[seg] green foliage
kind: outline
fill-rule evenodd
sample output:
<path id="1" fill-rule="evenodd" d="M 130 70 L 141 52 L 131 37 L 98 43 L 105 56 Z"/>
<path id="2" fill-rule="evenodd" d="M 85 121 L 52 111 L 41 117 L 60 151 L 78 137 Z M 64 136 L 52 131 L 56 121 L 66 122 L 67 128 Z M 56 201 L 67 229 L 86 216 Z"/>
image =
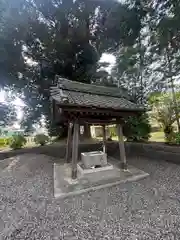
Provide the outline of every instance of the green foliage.
<path id="1" fill-rule="evenodd" d="M 11 104 L 13 103 L 8 102 L 5 104 L 6 103 L 2 103 L 4 104 L 0 103 L 0 126 L 6 126 L 11 124 L 15 121 L 17 117 L 15 107 Z"/>
<path id="2" fill-rule="evenodd" d="M 175 0 L 165 0 L 167 1 L 158 0 L 154 6 L 154 13 L 153 15 L 154 21 L 151 22 L 151 53 L 153 56 L 154 62 L 154 66 L 153 70 L 159 83 L 164 83 L 165 89 L 163 90 L 171 90 L 172 94 L 172 102 L 174 107 L 175 113 L 175 117 L 177 124 L 179 133 L 180 131 L 180 123 L 178 115 L 178 105 L 176 101 L 176 83 L 175 79 L 179 77 L 180 71 L 180 54 L 179 50 L 180 34 L 180 27 L 179 23 L 180 19 L 179 14 L 180 6 L 180 2 Z"/>
<path id="3" fill-rule="evenodd" d="M 31 130 L 31 125 L 39 120 L 43 114 L 47 119 L 47 124 L 50 124 L 49 88 L 55 81 L 54 79 L 55 75 L 82 82 L 90 83 L 96 71 L 98 62 L 103 52 L 114 52 L 120 46 L 133 45 L 135 39 L 136 39 L 141 28 L 141 21 L 145 14 L 144 7 L 135 0 L 135 4 L 129 3 L 123 4 L 115 0 L 82 0 L 78 1 L 66 0 L 59 1 L 47 0 L 36 0 L 32 1 L 20 0 L 10 0 L 4 5 L 5 9 L 2 13 L 0 40 L 0 48 L 1 58 L 0 62 L 1 83 L 2 86 L 11 86 L 18 90 L 22 95 L 23 99 L 26 103 L 23 125 Z M 31 59 L 31 62 L 36 64 L 27 64 L 26 59 Z"/>
<path id="4" fill-rule="evenodd" d="M 165 135 L 165 140 L 166 144 L 171 145 L 180 145 L 180 134 L 176 132 L 175 134 L 175 132 L 171 132 L 171 133 Z"/>
<path id="5" fill-rule="evenodd" d="M 0 138 L 0 147 L 5 147 L 9 145 L 11 141 L 11 138 Z"/>
<path id="6" fill-rule="evenodd" d="M 49 137 L 47 135 L 43 134 L 37 134 L 34 139 L 34 140 L 36 144 L 41 144 L 39 145 L 44 146 L 46 143 L 47 145 L 48 140 L 49 142 Z"/>
<path id="7" fill-rule="evenodd" d="M 117 136 L 117 131 L 115 126 L 110 126 L 109 128 L 110 136 L 113 137 Z"/>
<path id="8" fill-rule="evenodd" d="M 172 145 L 180 145 L 180 133 L 170 132 L 172 133 L 167 134 L 165 138 L 166 143 Z"/>
<path id="9" fill-rule="evenodd" d="M 10 147 L 15 150 L 17 149 L 21 149 L 26 143 L 27 142 L 26 138 L 22 135 L 14 135 L 11 139 L 10 143 Z"/>
<path id="10" fill-rule="evenodd" d="M 149 120 L 147 114 L 142 114 L 141 116 L 131 117 L 129 117 L 125 124 L 123 129 L 124 135 L 127 139 L 127 141 L 143 142 L 148 140 L 150 137 L 151 127 L 149 123 Z"/>
<path id="11" fill-rule="evenodd" d="M 143 20 L 142 29 L 139 33 L 134 44 L 134 45 L 126 47 L 120 47 L 116 55 L 116 63 L 114 67 L 112 72 L 114 77 L 117 81 L 119 86 L 127 89 L 133 100 L 137 103 L 147 103 L 147 97 L 151 91 L 157 90 L 157 82 L 154 78 L 152 82 L 152 70 L 149 69 L 149 67 L 153 61 L 152 55 L 151 55 L 148 47 L 146 46 L 150 44 L 148 26 L 148 21 L 145 17 Z"/>
<path id="12" fill-rule="evenodd" d="M 174 131 L 173 126 L 165 126 L 165 128 L 163 128 L 163 131 L 165 135 L 165 142 L 169 144 L 170 144 L 174 143 L 175 139 L 175 135 L 173 129 Z"/>
<path id="13" fill-rule="evenodd" d="M 139 1 L 133 0 L 129 1 L 107 0 L 61 0 L 56 1 L 52 0 L 35 0 L 31 1 L 23 0 L 0 1 L 0 25 L 1 29 L 0 34 L 0 67 L 1 87 L 5 86 L 14 88 L 19 92 L 27 105 L 24 110 L 23 126 L 30 130 L 34 122 L 38 122 L 42 115 L 46 116 L 48 128 L 51 129 L 50 122 L 49 86 L 55 83 L 54 76 L 59 75 L 74 80 L 89 83 L 93 80 L 96 72 L 99 59 L 104 52 L 116 54 L 117 58 L 117 62 L 114 73 L 115 77 L 119 82 L 119 86 L 127 88 L 129 93 L 133 96 L 134 101 L 143 103 L 147 101 L 147 96 L 154 90 L 162 90 L 171 81 L 173 86 L 172 79 L 180 75 L 180 56 L 179 52 L 180 34 L 180 3 L 176 0 Z M 0 114 L 3 124 L 9 124 L 9 117 L 5 117 L 10 113 L 8 106 L 0 110 Z M 111 77 L 101 71 L 100 82 L 107 86 L 112 85 Z M 169 121 L 174 121 L 174 114 L 169 114 L 167 124 L 163 119 L 163 124 L 167 126 Z M 56 128 L 53 133 L 58 134 L 60 128 Z M 26 59 L 31 60 L 28 65 Z"/>
<path id="14" fill-rule="evenodd" d="M 6 139 L 4 138 L 0 138 L 0 147 L 2 147 L 6 146 Z"/>
<path id="15" fill-rule="evenodd" d="M 176 133 L 175 136 L 175 141 L 177 145 L 180 145 L 180 133 Z"/>
<path id="16" fill-rule="evenodd" d="M 149 99 L 149 104 L 151 107 L 150 117 L 155 120 L 156 120 L 164 132 L 167 139 L 168 134 L 169 136 L 167 140 L 167 141 L 171 140 L 173 129 L 172 125 L 176 120 L 175 107 L 173 102 L 172 95 L 169 93 L 155 93 L 157 94 L 152 94 Z M 178 91 L 176 94 L 176 99 L 179 107 L 178 108 L 180 107 L 180 95 Z M 180 114 L 179 117 L 180 119 Z"/>

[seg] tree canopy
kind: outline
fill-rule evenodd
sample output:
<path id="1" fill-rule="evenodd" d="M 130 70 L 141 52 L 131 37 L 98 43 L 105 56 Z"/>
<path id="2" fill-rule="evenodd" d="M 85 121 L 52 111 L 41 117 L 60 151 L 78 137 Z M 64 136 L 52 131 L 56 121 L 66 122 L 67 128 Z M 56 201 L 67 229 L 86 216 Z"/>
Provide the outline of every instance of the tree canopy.
<path id="1" fill-rule="evenodd" d="M 176 120 L 176 118 L 175 107 L 174 107 L 172 98 L 170 93 L 155 93 L 151 95 L 149 99 L 149 104 L 151 107 L 151 112 L 150 116 L 158 122 L 162 128 L 163 129 L 164 129 L 168 126 L 172 126 Z M 178 92 L 176 93 L 176 97 L 178 104 L 178 112 L 180 112 L 180 93 Z M 180 114 L 179 117 L 180 119 Z"/>
<path id="2" fill-rule="evenodd" d="M 19 0 L 15 1 L 11 0 L 9 2 L 1 1 L 2 8 L 4 9 L 0 14 L 0 23 L 1 27 L 0 38 L 1 64 L 0 65 L 1 86 L 13 87 L 21 93 L 26 105 L 24 122 L 25 126 L 29 126 L 39 119 L 43 113 L 49 123 L 50 118 L 49 105 L 49 88 L 55 81 L 55 75 L 59 75 L 68 79 L 90 83 L 97 68 L 100 57 L 103 52 L 113 52 L 117 50 L 119 46 L 132 46 L 141 29 L 141 20 L 145 16 L 146 12 L 142 5 L 137 1 L 133 1 L 128 4 L 123 4 L 118 1 L 100 0 L 55 0 L 57 1 L 49 0 Z"/>
<path id="3" fill-rule="evenodd" d="M 50 125 L 49 87 L 56 82 L 55 78 L 56 74 L 72 80 L 90 83 L 94 82 L 108 86 L 112 86 L 117 82 L 119 87 L 126 87 L 134 97 L 134 101 L 141 103 L 147 103 L 148 96 L 155 91 L 161 92 L 168 89 L 172 90 L 172 100 L 175 107 L 176 105 L 176 119 L 177 117 L 177 108 L 175 80 L 180 74 L 180 65 L 179 38 L 180 34 L 179 19 L 179 14 L 180 6 L 179 1 L 173 0 L 142 1 L 136 0 L 130 0 L 125 3 L 115 0 L 38 0 L 0 0 L 0 52 L 1 56 L 0 63 L 0 86 L 16 90 L 19 94 L 26 105 L 24 109 L 25 114 L 22 123 L 28 129 L 44 115 L 47 121 L 47 125 Z M 99 62 L 102 53 L 113 53 L 116 57 L 116 65 L 111 73 L 104 70 Z"/>

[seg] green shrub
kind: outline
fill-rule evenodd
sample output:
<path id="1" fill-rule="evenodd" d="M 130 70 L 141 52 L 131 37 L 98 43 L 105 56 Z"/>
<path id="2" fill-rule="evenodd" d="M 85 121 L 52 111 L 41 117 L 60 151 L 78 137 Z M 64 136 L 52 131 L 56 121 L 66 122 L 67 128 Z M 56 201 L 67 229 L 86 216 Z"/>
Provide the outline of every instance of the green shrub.
<path id="1" fill-rule="evenodd" d="M 7 147 L 8 146 L 9 146 L 12 141 L 12 137 L 8 137 L 10 138 L 6 138 L 5 142 Z"/>
<path id="2" fill-rule="evenodd" d="M 0 138 L 0 147 L 5 147 L 6 145 L 6 139 L 4 138 Z"/>
<path id="3" fill-rule="evenodd" d="M 150 137 L 151 127 L 149 123 L 148 115 L 147 114 L 143 114 L 139 116 L 137 116 L 129 117 L 126 122 L 123 128 L 123 131 L 124 135 L 127 139 L 127 141 L 131 141 L 140 142 L 148 141 Z"/>
<path id="4" fill-rule="evenodd" d="M 165 137 L 165 141 L 166 143 L 170 143 L 174 141 L 174 131 L 173 126 L 169 125 L 168 125 L 164 127 L 163 130 Z"/>
<path id="5" fill-rule="evenodd" d="M 174 131 L 171 131 L 167 133 L 166 131 L 165 137 L 165 141 L 166 143 L 172 145 L 170 144 L 176 145 L 174 144 L 179 145 L 180 145 L 180 133 L 175 133 Z"/>
<path id="6" fill-rule="evenodd" d="M 178 145 L 180 145 L 180 133 L 175 133 L 174 135 L 175 143 Z"/>
<path id="7" fill-rule="evenodd" d="M 165 143 L 170 144 L 176 144 L 176 140 L 175 138 L 176 132 L 175 134 L 174 129 L 172 125 L 168 125 L 162 128 L 162 129 L 164 133 Z"/>
<path id="8" fill-rule="evenodd" d="M 165 143 L 170 144 L 175 144 L 175 134 L 176 133 L 172 132 L 168 134 L 165 134 Z"/>
<path id="9" fill-rule="evenodd" d="M 170 144 L 175 144 L 175 134 L 173 131 L 172 133 L 166 134 L 165 137 L 165 143 Z"/>
<path id="10" fill-rule="evenodd" d="M 25 137 L 22 135 L 15 135 L 11 138 L 11 142 L 10 140 L 9 144 L 12 149 L 20 149 L 25 145 L 27 141 Z"/>
<path id="11" fill-rule="evenodd" d="M 34 139 L 34 140 L 36 144 L 41 144 L 39 145 L 43 146 L 49 141 L 49 137 L 47 135 L 43 134 L 37 134 Z"/>
<path id="12" fill-rule="evenodd" d="M 5 138 L 7 137 L 3 138 L 4 137 L 0 138 L 0 147 L 5 147 L 9 145 L 11 140 L 11 138 Z"/>
<path id="13" fill-rule="evenodd" d="M 115 126 L 110 126 L 112 127 L 109 127 L 110 136 L 113 137 L 117 136 L 117 131 Z"/>

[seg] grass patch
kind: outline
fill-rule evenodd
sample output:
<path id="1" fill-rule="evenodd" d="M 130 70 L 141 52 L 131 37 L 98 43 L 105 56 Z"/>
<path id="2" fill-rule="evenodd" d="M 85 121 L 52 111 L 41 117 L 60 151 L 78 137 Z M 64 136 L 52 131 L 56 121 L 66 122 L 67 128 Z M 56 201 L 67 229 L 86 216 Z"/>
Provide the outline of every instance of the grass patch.
<path id="1" fill-rule="evenodd" d="M 112 139 L 114 141 L 118 141 L 118 136 L 113 136 Z"/>
<path id="2" fill-rule="evenodd" d="M 164 137 L 164 133 L 160 131 L 156 132 L 152 132 L 151 135 L 151 136 L 149 140 L 151 142 L 165 142 Z M 113 136 L 112 139 L 114 141 L 118 141 L 118 136 Z M 103 139 L 102 137 L 97 137 L 96 139 L 100 141 L 104 140 Z M 123 139 L 126 140 L 126 138 Z"/>
<path id="3" fill-rule="evenodd" d="M 151 136 L 149 140 L 149 141 L 160 142 L 164 142 L 165 141 L 164 138 L 164 133 L 162 132 L 153 132 L 152 134 L 151 132 Z M 111 140 L 118 141 L 118 137 L 116 136 L 115 136 L 111 138 L 113 139 Z"/>
<path id="4" fill-rule="evenodd" d="M 165 141 L 164 137 L 164 133 L 162 132 L 154 132 L 152 133 L 151 134 L 151 139 L 150 137 L 149 141 L 160 142 L 164 142 Z"/>

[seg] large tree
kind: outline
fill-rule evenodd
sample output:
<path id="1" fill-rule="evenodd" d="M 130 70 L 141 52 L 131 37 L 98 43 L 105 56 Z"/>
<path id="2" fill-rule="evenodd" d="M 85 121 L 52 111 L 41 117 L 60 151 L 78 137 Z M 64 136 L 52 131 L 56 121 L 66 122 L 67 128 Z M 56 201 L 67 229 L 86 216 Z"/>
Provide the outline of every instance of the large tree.
<path id="1" fill-rule="evenodd" d="M 132 46 L 138 35 L 141 28 L 141 20 L 145 13 L 143 8 L 138 1 L 133 1 L 129 4 L 122 4 L 118 1 L 100 0 L 55 0 L 57 1 L 49 0 L 21 0 L 15 1 L 2 2 L 4 10 L 1 14 L 1 18 L 0 49 L 2 58 L 2 64 L 0 64 L 1 86 L 13 86 L 20 91 L 26 104 L 25 125 L 29 126 L 36 121 L 43 115 L 45 115 L 48 123 L 50 122 L 49 87 L 54 83 L 55 75 L 59 75 L 68 79 L 90 83 L 101 55 L 104 51 L 108 52 L 115 51 L 121 45 Z"/>
<path id="2" fill-rule="evenodd" d="M 150 43 L 149 28 L 149 24 L 151 17 L 150 17 L 152 9 L 150 2 L 142 1 L 140 3 L 141 9 L 146 9 L 146 12 L 141 19 L 141 28 L 137 35 L 133 45 L 127 46 L 120 46 L 116 54 L 116 63 L 113 69 L 113 75 L 117 82 L 119 87 L 125 87 L 130 92 L 133 97 L 134 101 L 141 103 L 141 104 L 146 102 L 147 96 L 153 89 L 158 87 L 157 81 L 153 81 L 153 76 L 151 75 L 152 71 L 150 68 L 152 63 L 152 59 L 149 47 Z"/>
<path id="3" fill-rule="evenodd" d="M 153 72 L 159 77 L 159 81 L 163 82 L 167 89 L 171 89 L 172 95 L 172 102 L 174 106 L 175 114 L 178 127 L 180 133 L 180 123 L 178 115 L 178 104 L 176 98 L 176 86 L 175 79 L 179 77 L 180 71 L 180 53 L 179 49 L 180 45 L 180 27 L 179 25 L 180 17 L 179 13 L 180 9 L 180 2 L 173 0 L 165 0 L 167 1 L 157 0 L 153 6 L 154 10 L 153 15 L 153 21 L 151 21 L 150 29 L 151 41 L 151 52 L 153 53 L 154 63 L 154 67 Z"/>
<path id="4" fill-rule="evenodd" d="M 166 137 L 173 137 L 173 125 L 176 121 L 177 118 L 176 113 L 176 109 L 175 107 L 170 93 L 154 93 L 149 97 L 148 101 L 151 108 L 150 114 L 151 119 L 156 121 L 162 129 L 163 130 Z M 178 92 L 176 92 L 176 98 L 178 110 L 178 117 L 180 120 L 180 93 Z"/>
<path id="5" fill-rule="evenodd" d="M 151 67 L 152 61 L 151 54 L 149 50 L 149 37 L 146 32 L 141 32 L 137 38 L 133 46 L 124 47 L 120 47 L 116 55 L 116 63 L 113 69 L 113 75 L 117 82 L 119 87 L 123 87 L 127 89 L 132 96 L 135 102 L 141 103 L 141 104 L 145 103 L 150 92 L 156 90 L 154 89 L 159 89 L 159 83 L 153 76 Z"/>

